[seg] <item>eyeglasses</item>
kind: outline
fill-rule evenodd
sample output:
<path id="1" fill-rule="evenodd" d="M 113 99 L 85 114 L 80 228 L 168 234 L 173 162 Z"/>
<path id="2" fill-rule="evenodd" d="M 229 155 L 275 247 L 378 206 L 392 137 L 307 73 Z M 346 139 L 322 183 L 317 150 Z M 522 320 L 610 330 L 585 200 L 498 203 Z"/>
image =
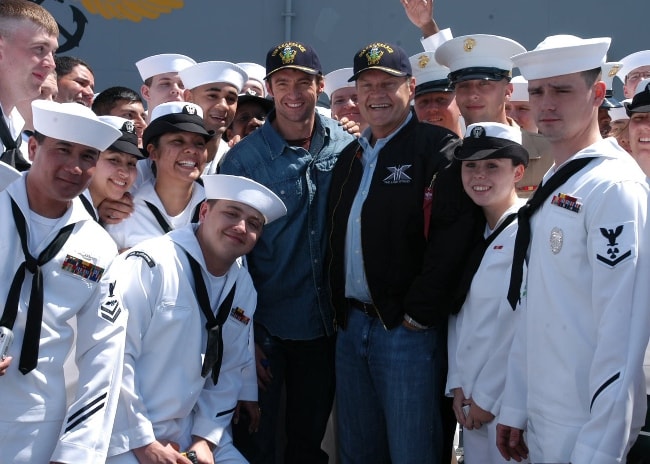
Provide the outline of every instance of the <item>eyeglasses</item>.
<path id="1" fill-rule="evenodd" d="M 650 71 L 645 71 L 641 72 L 633 72 L 627 75 L 627 80 L 633 80 L 633 81 L 650 78 Z"/>

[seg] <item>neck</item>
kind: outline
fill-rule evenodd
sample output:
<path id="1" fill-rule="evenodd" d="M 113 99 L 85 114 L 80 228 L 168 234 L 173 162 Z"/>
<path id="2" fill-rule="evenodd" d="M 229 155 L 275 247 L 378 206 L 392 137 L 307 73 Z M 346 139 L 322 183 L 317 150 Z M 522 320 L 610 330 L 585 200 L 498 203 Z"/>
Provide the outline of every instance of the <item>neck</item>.
<path id="1" fill-rule="evenodd" d="M 0 106 L 1 104 L 3 115 L 8 116 L 12 112 L 15 107 L 17 102 L 11 94 L 7 95 L 7 92 L 0 89 Z"/>
<path id="2" fill-rule="evenodd" d="M 597 124 L 595 126 L 591 127 L 582 134 L 565 140 L 557 140 L 549 139 L 554 157 L 555 167 L 558 167 L 580 151 L 602 139 Z"/>
<path id="3" fill-rule="evenodd" d="M 91 183 L 88 190 L 89 190 L 92 203 L 95 208 L 98 209 L 99 205 L 107 198 L 105 195 L 102 195 L 98 192 L 94 191 L 94 190 Z"/>
<path id="4" fill-rule="evenodd" d="M 275 130 L 286 140 L 295 140 L 307 138 L 310 138 L 313 132 L 315 121 L 315 113 L 308 119 L 301 121 L 291 121 L 283 118 L 276 113 L 276 117 L 271 123 Z"/>
<path id="5" fill-rule="evenodd" d="M 210 163 L 215 157 L 218 150 L 221 139 L 221 134 L 216 134 L 213 138 L 207 142 L 206 146 L 207 152 L 207 163 Z"/>
<path id="6" fill-rule="evenodd" d="M 515 205 L 518 199 L 515 189 L 513 188 L 509 196 L 503 201 L 498 204 L 485 206 L 482 208 L 489 228 L 494 231 L 500 219 L 506 211 L 514 205 Z"/>
<path id="7" fill-rule="evenodd" d="M 187 206 L 191 199 L 194 186 L 194 181 L 187 183 L 183 183 L 171 181 L 162 181 L 158 179 L 157 180 L 154 188 L 164 207 L 167 214 L 173 217 L 181 213 Z"/>

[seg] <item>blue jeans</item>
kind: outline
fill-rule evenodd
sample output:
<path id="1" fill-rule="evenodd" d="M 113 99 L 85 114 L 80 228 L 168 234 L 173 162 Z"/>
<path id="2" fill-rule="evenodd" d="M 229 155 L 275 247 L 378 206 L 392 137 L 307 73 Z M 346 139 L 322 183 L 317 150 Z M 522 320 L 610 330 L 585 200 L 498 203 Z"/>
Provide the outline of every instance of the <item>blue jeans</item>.
<path id="1" fill-rule="evenodd" d="M 259 405 L 262 412 L 258 433 L 248 434 L 246 422 L 233 428 L 235 445 L 251 464 L 276 464 L 276 440 L 278 427 L 284 426 L 279 423 L 282 386 L 286 385 L 286 419 L 285 423 L 286 443 L 283 463 L 288 464 L 328 464 L 328 455 L 321 448 L 334 398 L 334 349 L 335 337 L 323 337 L 312 340 L 287 340 L 272 336 L 263 326 L 255 323 L 255 341 L 263 350 L 269 362 L 273 377 L 271 384 L 266 391 L 259 390 Z"/>
<path id="2" fill-rule="evenodd" d="M 370 317 L 355 309 L 351 309 L 346 330 L 338 330 L 336 347 L 336 381 L 337 421 L 340 464 L 439 464 L 442 430 L 440 414 L 440 360 L 439 337 L 435 328 L 419 331 L 415 331 L 399 326 L 389 331 L 384 328 L 379 319 Z"/>

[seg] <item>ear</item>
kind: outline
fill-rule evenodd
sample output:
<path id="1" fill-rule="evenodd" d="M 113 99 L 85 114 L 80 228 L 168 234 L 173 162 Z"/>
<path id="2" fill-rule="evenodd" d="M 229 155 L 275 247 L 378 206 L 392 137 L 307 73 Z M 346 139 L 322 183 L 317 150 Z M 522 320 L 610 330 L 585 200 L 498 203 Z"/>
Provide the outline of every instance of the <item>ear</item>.
<path id="1" fill-rule="evenodd" d="M 204 222 L 205 218 L 209 212 L 210 206 L 209 202 L 207 200 L 202 202 L 200 207 L 199 214 L 199 223 L 200 223 Z"/>
<path id="2" fill-rule="evenodd" d="M 515 183 L 520 181 L 523 177 L 525 172 L 525 166 L 522 164 L 520 164 L 516 166 L 515 167 L 514 179 Z"/>
<path id="3" fill-rule="evenodd" d="M 150 158 L 153 162 L 154 161 L 157 159 L 157 150 L 155 146 L 151 143 L 149 143 L 146 148 L 146 150 L 149 155 L 149 160 Z"/>
<path id="4" fill-rule="evenodd" d="M 36 150 L 38 146 L 38 142 L 34 136 L 30 136 L 28 140 L 28 154 L 29 160 L 33 163 L 35 158 Z"/>
<path id="5" fill-rule="evenodd" d="M 323 78 L 321 78 L 318 83 L 317 94 L 319 95 L 324 91 L 324 87 L 325 79 Z"/>
<path id="6" fill-rule="evenodd" d="M 594 95 L 594 103 L 595 101 L 597 107 L 600 107 L 605 97 L 606 91 L 606 86 L 605 82 L 601 81 L 597 81 L 594 85 L 593 87 Z"/>
<path id="7" fill-rule="evenodd" d="M 411 100 L 413 100 L 415 95 L 416 79 L 415 77 L 411 76 L 409 82 L 409 96 Z"/>
<path id="8" fill-rule="evenodd" d="M 144 100 L 148 102 L 150 101 L 150 89 L 148 85 L 142 84 L 141 89 L 140 87 L 140 92 Z"/>
<path id="9" fill-rule="evenodd" d="M 190 89 L 185 89 L 183 92 L 183 97 L 184 101 L 194 103 L 193 97 L 192 93 Z"/>
<path id="10" fill-rule="evenodd" d="M 270 77 L 265 80 L 265 84 L 267 92 L 268 95 L 273 96 L 272 86 L 270 81 L 271 79 Z"/>
<path id="11" fill-rule="evenodd" d="M 505 97 L 506 101 L 509 101 L 511 98 L 512 94 L 514 90 L 514 87 L 512 83 L 508 83 L 506 86 L 505 91 Z"/>

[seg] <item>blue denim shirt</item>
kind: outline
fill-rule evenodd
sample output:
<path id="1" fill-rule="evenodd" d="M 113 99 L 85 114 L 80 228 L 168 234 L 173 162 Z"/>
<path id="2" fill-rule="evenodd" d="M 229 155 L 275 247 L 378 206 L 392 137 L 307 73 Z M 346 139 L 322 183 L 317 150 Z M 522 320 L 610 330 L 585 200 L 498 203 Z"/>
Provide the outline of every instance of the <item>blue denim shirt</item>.
<path id="1" fill-rule="evenodd" d="M 249 269 L 258 293 L 258 300 L 255 321 L 262 324 L 272 335 L 285 339 L 308 340 L 334 333 L 333 315 L 324 268 L 327 239 L 327 203 L 332 169 L 342 149 L 354 139 L 333 120 L 317 115 L 309 151 L 302 148 L 289 146 L 271 124 L 276 115 L 272 112 L 264 125 L 249 135 L 230 150 L 222 161 L 219 173 L 245 176 L 267 186 L 283 200 L 287 208 L 287 215 L 266 226 L 256 246 L 247 257 Z"/>

